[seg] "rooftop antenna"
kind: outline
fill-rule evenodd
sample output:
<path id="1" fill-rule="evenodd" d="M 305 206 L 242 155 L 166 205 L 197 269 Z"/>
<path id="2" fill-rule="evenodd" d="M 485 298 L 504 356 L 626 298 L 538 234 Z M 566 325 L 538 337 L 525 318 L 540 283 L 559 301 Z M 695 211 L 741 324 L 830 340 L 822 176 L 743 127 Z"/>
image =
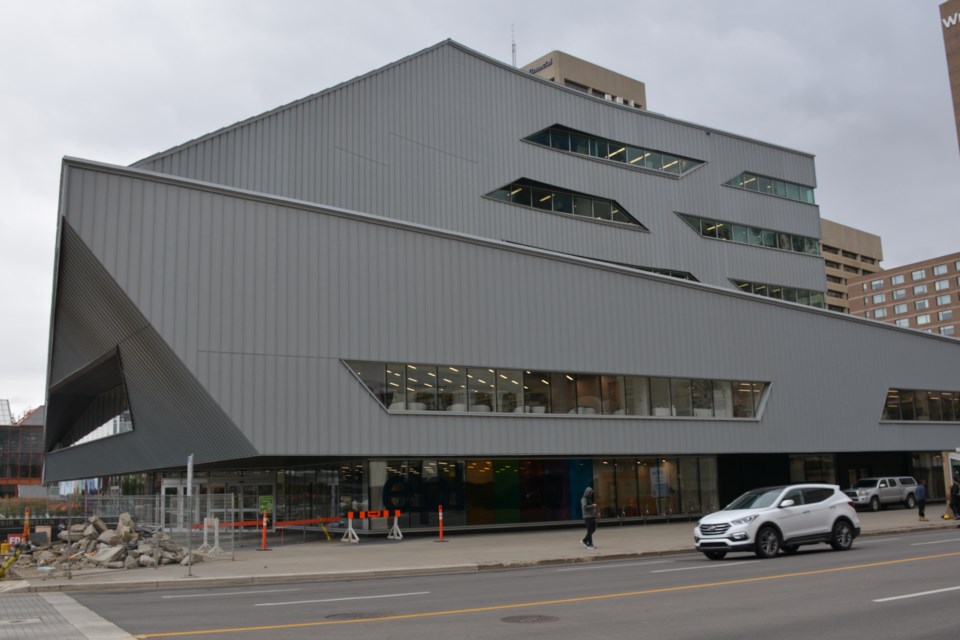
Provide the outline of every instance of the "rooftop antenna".
<path id="1" fill-rule="evenodd" d="M 515 68 L 517 67 L 517 51 L 514 33 L 514 25 L 511 25 L 511 32 L 512 54 L 512 63 Z"/>

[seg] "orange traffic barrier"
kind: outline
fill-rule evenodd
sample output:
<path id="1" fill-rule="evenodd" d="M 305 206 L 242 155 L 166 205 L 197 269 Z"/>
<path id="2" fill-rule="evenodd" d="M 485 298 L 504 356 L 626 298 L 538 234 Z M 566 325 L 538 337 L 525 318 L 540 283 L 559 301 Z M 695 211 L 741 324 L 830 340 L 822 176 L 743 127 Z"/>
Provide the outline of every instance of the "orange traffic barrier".
<path id="1" fill-rule="evenodd" d="M 439 528 L 439 538 L 436 542 L 445 542 L 443 535 L 443 509 L 442 504 L 438 506 Z"/>

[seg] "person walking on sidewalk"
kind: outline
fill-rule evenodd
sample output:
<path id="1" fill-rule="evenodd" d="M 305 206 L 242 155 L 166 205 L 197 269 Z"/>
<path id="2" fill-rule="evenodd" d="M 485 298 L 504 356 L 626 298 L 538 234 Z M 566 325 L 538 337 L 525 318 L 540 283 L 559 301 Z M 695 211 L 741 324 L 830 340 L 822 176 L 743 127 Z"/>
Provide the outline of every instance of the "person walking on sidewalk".
<path id="1" fill-rule="evenodd" d="M 949 507 L 954 519 L 960 518 L 960 506 L 958 506 L 958 499 L 960 499 L 960 483 L 955 475 L 951 485 L 949 497 Z"/>
<path id="2" fill-rule="evenodd" d="M 925 514 L 925 506 L 927 495 L 926 484 L 926 480 L 920 480 L 915 492 L 915 498 L 917 505 L 919 521 L 927 521 Z"/>
<path id="3" fill-rule="evenodd" d="M 597 508 L 592 487 L 587 487 L 581 499 L 581 511 L 586 527 L 586 535 L 581 541 L 584 546 L 589 549 L 595 549 L 593 542 L 593 534 L 596 529 L 596 522 Z"/>

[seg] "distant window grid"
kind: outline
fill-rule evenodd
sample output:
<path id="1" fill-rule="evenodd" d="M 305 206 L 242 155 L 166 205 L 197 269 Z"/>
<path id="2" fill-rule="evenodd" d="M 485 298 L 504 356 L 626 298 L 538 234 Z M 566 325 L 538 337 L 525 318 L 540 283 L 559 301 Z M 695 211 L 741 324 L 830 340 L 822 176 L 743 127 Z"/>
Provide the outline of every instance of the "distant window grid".
<path id="1" fill-rule="evenodd" d="M 534 209 L 566 214 L 590 219 L 627 224 L 647 230 L 645 226 L 640 223 L 621 206 L 616 201 L 578 192 L 568 191 L 549 185 L 524 179 L 521 179 L 486 195 L 491 198 Z"/>
<path id="2" fill-rule="evenodd" d="M 945 264 L 940 264 L 942 265 L 937 265 L 932 268 L 933 275 L 936 276 L 943 275 L 947 274 L 948 270 L 948 266 Z"/>
<path id="3" fill-rule="evenodd" d="M 866 264 L 875 265 L 876 263 L 877 262 L 875 258 L 864 256 L 860 256 L 860 260 Z"/>
<path id="4" fill-rule="evenodd" d="M 764 382 L 676 378 L 495 368 L 448 365 L 343 361 L 384 408 L 391 413 L 411 411 L 469 413 L 482 412 L 505 413 L 533 416 L 540 414 L 573 414 L 577 415 L 727 418 L 758 418 L 764 390 L 769 386 Z"/>
<path id="5" fill-rule="evenodd" d="M 880 293 L 872 295 L 872 300 L 873 304 L 880 304 L 886 302 L 886 297 L 885 293 Z"/>
<path id="6" fill-rule="evenodd" d="M 737 224 L 726 221 L 680 213 L 677 214 L 692 228 L 704 237 L 730 241 L 737 243 L 783 250 L 816 256 L 820 255 L 819 243 L 818 239 L 772 230 Z"/>
<path id="7" fill-rule="evenodd" d="M 924 314 L 916 316 L 916 322 L 917 326 L 923 326 L 931 323 L 931 318 L 930 314 Z"/>
<path id="8" fill-rule="evenodd" d="M 876 318 L 882 318 L 887 317 L 888 313 L 887 309 L 883 308 L 879 308 L 881 309 L 876 309 L 874 316 Z"/>
<path id="9" fill-rule="evenodd" d="M 892 291 L 891 296 L 892 294 L 892 299 L 896 300 L 898 299 L 902 299 L 906 297 L 906 289 L 897 289 Z"/>
<path id="10" fill-rule="evenodd" d="M 744 172 L 729 180 L 725 184 L 743 189 L 815 205 L 814 194 L 814 188 L 748 172 Z M 852 254 L 846 257 L 856 258 L 856 254 Z M 844 255 L 850 252 L 843 251 Z"/>
<path id="11" fill-rule="evenodd" d="M 940 327 L 939 332 L 942 335 L 947 336 L 951 336 L 955 335 L 955 325 L 947 325 Z"/>
<path id="12" fill-rule="evenodd" d="M 0 478 L 16 481 L 20 479 L 40 480 L 42 476 L 44 453 L 43 425 L 0 425 Z"/>
<path id="13" fill-rule="evenodd" d="M 919 311 L 923 310 L 927 310 L 929 307 L 929 300 L 924 299 L 922 300 L 917 300 L 914 302 L 915 310 Z"/>
<path id="14" fill-rule="evenodd" d="M 947 305 L 951 303 L 951 294 L 941 295 L 937 296 L 936 300 L 936 304 L 939 306 Z"/>
<path id="15" fill-rule="evenodd" d="M 881 420 L 902 421 L 960 422 L 960 391 L 940 391 L 920 390 L 888 389 Z"/>
<path id="16" fill-rule="evenodd" d="M 891 276 L 891 285 L 893 286 L 903 284 L 905 280 L 905 276 L 902 274 L 899 274 Z"/>
<path id="17" fill-rule="evenodd" d="M 894 314 L 902 314 L 908 312 L 908 305 L 904 303 L 894 305 L 893 310 Z"/>
<path id="18" fill-rule="evenodd" d="M 872 281 L 871 280 L 870 287 L 874 290 L 883 288 L 884 284 L 884 280 L 882 279 L 877 279 Z"/>
<path id="19" fill-rule="evenodd" d="M 921 270 L 916 270 L 911 273 L 911 278 L 914 282 L 926 278 L 925 269 L 919 269 Z"/>
<path id="20" fill-rule="evenodd" d="M 742 291 L 756 295 L 778 299 L 819 308 L 825 308 L 824 293 L 820 291 L 762 283 L 738 280 L 732 280 L 733 284 Z"/>
<path id="21" fill-rule="evenodd" d="M 556 125 L 526 137 L 527 141 L 553 149 L 613 162 L 623 166 L 648 170 L 670 175 L 679 176 L 685 174 L 703 164 L 704 161 L 685 157 L 675 154 L 632 145 L 603 138 L 565 127 Z"/>
<path id="22" fill-rule="evenodd" d="M 953 318 L 953 310 L 949 310 L 938 311 L 938 320 L 942 322 L 954 319 Z"/>
<path id="23" fill-rule="evenodd" d="M 895 324 L 900 327 L 909 328 L 910 326 L 910 322 L 909 318 L 900 318 L 895 321 Z"/>
<path id="24" fill-rule="evenodd" d="M 840 264 L 836 262 L 828 260 L 824 260 L 825 266 L 828 268 L 840 269 Z"/>
<path id="25" fill-rule="evenodd" d="M 940 291 L 948 289 L 950 286 L 950 282 L 947 278 L 942 280 L 935 281 L 935 290 Z"/>
<path id="26" fill-rule="evenodd" d="M 928 289 L 926 284 L 921 284 L 913 286 L 913 291 L 914 295 L 919 295 L 926 294 Z"/>

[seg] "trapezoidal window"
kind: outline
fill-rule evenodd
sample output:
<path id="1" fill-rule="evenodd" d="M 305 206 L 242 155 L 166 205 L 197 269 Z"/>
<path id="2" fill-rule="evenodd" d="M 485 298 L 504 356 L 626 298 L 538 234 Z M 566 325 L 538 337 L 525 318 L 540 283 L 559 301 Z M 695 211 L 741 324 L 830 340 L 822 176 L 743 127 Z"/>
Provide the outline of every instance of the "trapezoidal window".
<path id="1" fill-rule="evenodd" d="M 556 150 L 594 158 L 615 163 L 623 167 L 654 172 L 669 176 L 682 176 L 704 164 L 704 161 L 681 156 L 677 154 L 643 147 L 596 136 L 559 125 L 555 125 L 524 138 L 526 141 Z"/>
<path id="2" fill-rule="evenodd" d="M 649 230 L 638 221 L 614 200 L 560 188 L 527 179 L 521 178 L 510 184 L 487 194 L 486 197 L 537 210 L 570 215 L 585 218 L 629 225 L 644 231 Z"/>

